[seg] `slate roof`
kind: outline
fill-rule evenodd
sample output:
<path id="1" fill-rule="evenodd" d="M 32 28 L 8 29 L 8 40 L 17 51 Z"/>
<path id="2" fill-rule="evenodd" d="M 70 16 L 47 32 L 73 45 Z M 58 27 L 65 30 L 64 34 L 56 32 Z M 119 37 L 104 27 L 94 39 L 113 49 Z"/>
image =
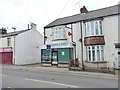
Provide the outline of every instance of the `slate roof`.
<path id="1" fill-rule="evenodd" d="M 11 36 L 17 35 L 28 31 L 31 29 L 26 29 L 28 30 L 24 30 L 12 32 L 5 34 L 0 35 L 0 38 Z"/>
<path id="2" fill-rule="evenodd" d="M 95 18 L 99 18 L 109 16 L 116 15 L 120 14 L 120 12 L 118 12 L 118 6 L 120 9 L 120 5 L 117 5 L 109 7 L 96 10 L 90 11 L 88 13 L 84 14 L 79 14 L 67 17 L 61 18 L 58 19 L 52 22 L 43 28 L 48 28 L 61 25 L 65 25 L 77 22 L 91 19 Z"/>

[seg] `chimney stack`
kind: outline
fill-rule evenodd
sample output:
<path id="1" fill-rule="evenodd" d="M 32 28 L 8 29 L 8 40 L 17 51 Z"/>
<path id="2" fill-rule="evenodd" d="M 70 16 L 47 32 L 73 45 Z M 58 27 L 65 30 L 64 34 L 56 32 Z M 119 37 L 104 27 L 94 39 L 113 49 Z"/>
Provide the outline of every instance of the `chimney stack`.
<path id="1" fill-rule="evenodd" d="M 1 27 L 3 28 L 1 29 L 0 30 L 0 34 L 7 34 L 7 32 L 6 28 Z"/>
<path id="2" fill-rule="evenodd" d="M 35 29 L 36 30 L 37 25 L 33 23 L 31 23 L 31 29 Z"/>
<path id="3" fill-rule="evenodd" d="M 83 8 L 80 9 L 80 12 L 83 13 L 88 13 L 88 11 L 86 7 L 84 5 Z"/>

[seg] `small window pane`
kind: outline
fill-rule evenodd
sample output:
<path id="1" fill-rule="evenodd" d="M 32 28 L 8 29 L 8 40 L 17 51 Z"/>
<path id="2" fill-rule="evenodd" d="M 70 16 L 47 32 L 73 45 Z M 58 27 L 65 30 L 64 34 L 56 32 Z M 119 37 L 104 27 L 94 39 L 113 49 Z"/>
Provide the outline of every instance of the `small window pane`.
<path id="1" fill-rule="evenodd" d="M 95 46 L 92 46 L 93 51 L 95 48 Z"/>
<path id="2" fill-rule="evenodd" d="M 105 51 L 101 50 L 101 58 L 103 62 L 104 60 L 104 52 Z"/>
<path id="3" fill-rule="evenodd" d="M 94 35 L 94 22 L 92 20 L 91 25 L 91 35 Z"/>
<path id="4" fill-rule="evenodd" d="M 97 46 L 97 50 L 99 50 L 99 46 Z"/>
<path id="5" fill-rule="evenodd" d="M 102 35 L 102 21 L 99 21 L 100 27 L 100 35 Z"/>
<path id="6" fill-rule="evenodd" d="M 101 48 L 102 51 L 104 49 L 102 45 Z"/>
<path id="7" fill-rule="evenodd" d="M 97 61 L 100 61 L 100 50 L 97 50 Z"/>
<path id="8" fill-rule="evenodd" d="M 91 51 L 89 49 L 89 61 L 91 61 Z"/>
<path id="9" fill-rule="evenodd" d="M 87 35 L 90 35 L 90 27 L 88 22 L 87 25 Z"/>
<path id="10" fill-rule="evenodd" d="M 93 61 L 95 61 L 95 48 L 96 47 L 92 46 L 92 53 Z"/>
<path id="11" fill-rule="evenodd" d="M 97 36 L 99 34 L 98 29 L 98 22 L 96 20 L 95 25 L 95 30 Z"/>
<path id="12" fill-rule="evenodd" d="M 87 48 L 90 50 L 90 47 Z"/>

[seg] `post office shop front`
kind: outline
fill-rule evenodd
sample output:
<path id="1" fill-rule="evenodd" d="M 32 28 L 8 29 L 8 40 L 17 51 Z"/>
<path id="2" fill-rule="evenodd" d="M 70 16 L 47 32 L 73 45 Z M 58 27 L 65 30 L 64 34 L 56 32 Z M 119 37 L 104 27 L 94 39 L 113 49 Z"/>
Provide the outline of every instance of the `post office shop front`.
<path id="1" fill-rule="evenodd" d="M 74 58 L 73 49 L 72 43 L 61 43 L 59 44 L 55 44 L 45 45 L 41 47 L 41 63 L 44 63 L 53 65 L 64 64 L 68 64 L 69 60 Z"/>

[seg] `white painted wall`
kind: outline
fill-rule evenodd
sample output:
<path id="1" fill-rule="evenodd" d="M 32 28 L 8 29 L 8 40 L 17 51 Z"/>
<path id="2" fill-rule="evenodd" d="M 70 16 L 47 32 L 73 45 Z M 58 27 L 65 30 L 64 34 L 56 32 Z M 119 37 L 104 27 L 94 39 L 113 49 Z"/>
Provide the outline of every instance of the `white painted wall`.
<path id="1" fill-rule="evenodd" d="M 108 61 L 108 65 L 107 66 L 111 68 L 113 67 L 113 62 L 115 62 L 115 47 L 114 43 L 118 43 L 118 16 L 111 16 L 109 17 L 105 17 L 103 21 L 103 31 L 105 39 L 105 49 L 104 50 L 105 60 Z"/>
<path id="2" fill-rule="evenodd" d="M 73 25 L 72 23 L 73 29 L 73 41 L 76 42 L 76 59 L 77 57 L 80 62 L 82 61 L 81 54 L 81 42 L 79 40 L 81 37 L 81 28 L 80 23 L 74 23 Z M 74 47 L 74 49 L 75 49 L 75 48 Z"/>
<path id="3" fill-rule="evenodd" d="M 52 42 L 52 28 L 47 28 L 49 29 L 45 29 L 45 36 L 47 37 L 46 42 L 46 44 L 51 44 Z"/>
<path id="4" fill-rule="evenodd" d="M 35 28 L 33 29 L 28 31 L 20 34 L 16 36 L 15 37 L 15 64 L 18 65 L 31 64 L 36 63 L 40 63 L 41 61 L 41 48 L 40 48 L 43 44 L 43 37 Z M 8 47 L 7 44 L 7 39 L 8 37 L 4 37 L 6 38 L 0 38 L 0 43 L 1 41 L 0 45 L 0 49 L 2 47 Z M 13 47 L 13 64 L 14 62 L 14 36 L 9 37 L 12 38 L 11 39 L 11 43 L 10 47 Z"/>
<path id="5" fill-rule="evenodd" d="M 15 54 L 16 59 L 15 64 L 18 65 L 28 64 L 39 63 L 41 62 L 41 50 L 40 48 L 43 44 L 43 38 L 41 34 L 36 30 L 32 30 L 25 32 L 18 35 L 16 39 L 17 39 L 16 42 L 16 47 L 15 52 L 16 56 Z"/>

